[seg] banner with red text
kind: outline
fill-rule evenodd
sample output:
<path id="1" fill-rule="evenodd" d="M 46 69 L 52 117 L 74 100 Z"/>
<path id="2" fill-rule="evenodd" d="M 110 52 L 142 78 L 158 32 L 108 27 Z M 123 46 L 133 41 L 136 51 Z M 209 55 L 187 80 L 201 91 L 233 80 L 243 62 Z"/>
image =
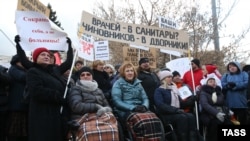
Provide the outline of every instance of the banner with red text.
<path id="1" fill-rule="evenodd" d="M 63 51 L 67 50 L 68 46 L 66 40 L 67 33 L 59 31 L 51 27 L 50 21 L 45 15 L 38 12 L 32 11 L 16 11 L 15 20 L 18 34 L 19 34 L 21 38 L 21 42 L 20 43 L 22 47 L 25 51 L 31 51 L 39 47 L 45 47 L 50 50 L 59 50 Z"/>

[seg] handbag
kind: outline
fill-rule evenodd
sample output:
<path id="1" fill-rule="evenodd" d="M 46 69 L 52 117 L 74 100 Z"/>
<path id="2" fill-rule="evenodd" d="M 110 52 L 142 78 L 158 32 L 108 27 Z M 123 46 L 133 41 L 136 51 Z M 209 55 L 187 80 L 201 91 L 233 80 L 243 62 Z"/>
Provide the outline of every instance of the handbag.
<path id="1" fill-rule="evenodd" d="M 87 141 L 85 140 L 94 141 L 102 140 L 105 141 L 119 141 L 119 134 L 118 127 L 118 123 L 115 116 L 110 112 L 104 114 L 99 117 L 95 114 L 97 113 L 88 113 L 82 116 L 78 121 L 80 125 L 80 126 L 77 133 L 77 141 Z"/>

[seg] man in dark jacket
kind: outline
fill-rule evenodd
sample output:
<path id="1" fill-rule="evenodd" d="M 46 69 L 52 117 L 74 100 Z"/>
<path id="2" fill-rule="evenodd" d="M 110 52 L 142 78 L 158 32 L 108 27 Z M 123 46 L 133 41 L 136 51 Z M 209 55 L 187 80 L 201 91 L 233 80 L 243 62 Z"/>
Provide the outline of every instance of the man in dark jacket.
<path id="1" fill-rule="evenodd" d="M 149 64 L 149 59 L 147 58 L 142 58 L 139 60 L 138 75 L 138 80 L 139 78 L 142 82 L 141 83 L 149 99 L 149 110 L 153 112 L 155 112 L 154 105 L 154 93 L 155 89 L 159 87 L 160 86 L 160 82 L 155 72 L 152 71 Z"/>
<path id="2" fill-rule="evenodd" d="M 8 96 L 9 90 L 10 78 L 7 72 L 8 69 L 3 66 L 0 65 L 0 139 L 1 141 L 5 141 L 6 139 L 7 124 L 6 126 L 7 120 L 8 104 Z"/>

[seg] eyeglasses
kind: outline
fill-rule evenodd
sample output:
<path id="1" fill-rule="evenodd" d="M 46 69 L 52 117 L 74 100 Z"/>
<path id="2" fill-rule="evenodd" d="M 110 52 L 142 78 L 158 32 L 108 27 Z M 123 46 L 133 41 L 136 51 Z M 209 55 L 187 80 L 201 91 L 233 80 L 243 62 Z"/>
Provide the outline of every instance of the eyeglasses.
<path id="1" fill-rule="evenodd" d="M 91 76 L 91 74 L 89 73 L 81 73 L 80 77 L 81 76 L 82 77 L 87 76 Z"/>
<path id="2" fill-rule="evenodd" d="M 111 67 L 104 67 L 104 69 L 109 69 Z"/>

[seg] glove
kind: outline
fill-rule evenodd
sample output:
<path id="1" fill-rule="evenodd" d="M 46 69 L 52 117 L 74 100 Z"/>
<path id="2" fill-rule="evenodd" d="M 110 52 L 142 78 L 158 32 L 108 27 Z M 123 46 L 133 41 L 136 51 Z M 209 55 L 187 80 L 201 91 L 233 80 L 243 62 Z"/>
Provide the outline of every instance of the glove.
<path id="1" fill-rule="evenodd" d="M 20 41 L 20 36 L 18 35 L 16 35 L 14 40 L 17 45 Z"/>
<path id="2" fill-rule="evenodd" d="M 100 109 L 104 107 L 100 106 L 102 105 L 96 104 L 97 110 L 98 110 Z"/>
<path id="3" fill-rule="evenodd" d="M 105 108 L 105 112 L 112 112 L 112 109 L 109 107 L 103 107 Z"/>
<path id="4" fill-rule="evenodd" d="M 216 118 L 222 122 L 224 122 L 225 118 L 225 116 L 224 118 L 225 114 L 220 112 L 216 114 Z"/>
<path id="5" fill-rule="evenodd" d="M 99 117 L 105 113 L 106 112 L 106 108 L 105 107 L 101 107 L 103 108 L 98 109 L 97 113 L 96 113 L 98 117 Z"/>
<path id="6" fill-rule="evenodd" d="M 227 87 L 232 89 L 233 88 L 237 85 L 233 82 L 228 82 Z"/>
<path id="7" fill-rule="evenodd" d="M 70 46 L 71 44 L 72 43 L 70 38 L 68 37 L 66 37 L 67 41 L 66 41 Z"/>
<path id="8" fill-rule="evenodd" d="M 185 113 L 183 109 L 178 109 L 176 113 L 180 114 Z"/>
<path id="9" fill-rule="evenodd" d="M 141 112 L 142 113 L 147 111 L 147 108 L 146 107 L 142 105 L 139 105 L 137 106 L 131 111 L 136 112 Z"/>
<path id="10" fill-rule="evenodd" d="M 5 66 L 0 65 L 0 72 L 6 73 L 8 69 L 9 68 L 3 67 Z"/>

